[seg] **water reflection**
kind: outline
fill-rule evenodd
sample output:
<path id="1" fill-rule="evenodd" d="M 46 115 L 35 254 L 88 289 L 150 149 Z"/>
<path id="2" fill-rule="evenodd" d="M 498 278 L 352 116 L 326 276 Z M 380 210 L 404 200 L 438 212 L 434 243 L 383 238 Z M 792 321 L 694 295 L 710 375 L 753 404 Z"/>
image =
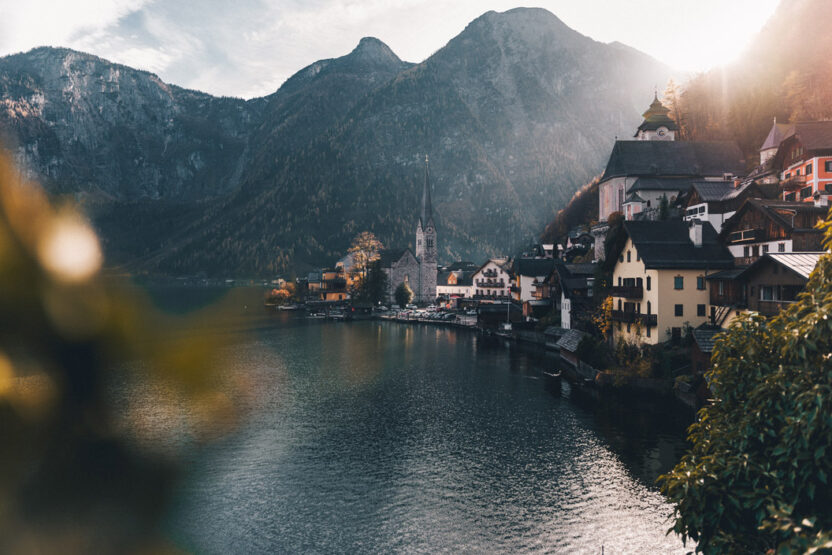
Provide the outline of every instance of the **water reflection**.
<path id="1" fill-rule="evenodd" d="M 619 402 L 594 403 L 541 376 L 541 369 L 551 369 L 554 360 L 542 354 L 490 344 L 470 333 L 432 327 L 370 322 L 326 323 L 280 314 L 259 313 L 248 322 L 249 334 L 232 348 L 229 372 L 247 374 L 258 387 L 258 400 L 246 424 L 235 435 L 196 455 L 189 478 L 181 487 L 169 521 L 170 535 L 181 548 L 210 553 L 237 552 L 256 553 L 310 551 L 367 552 L 412 551 L 519 552 L 538 551 L 606 553 L 684 552 L 679 539 L 665 536 L 670 509 L 652 484 L 657 474 L 671 467 L 683 447 L 683 416 L 676 425 L 666 406 L 647 414 Z"/>

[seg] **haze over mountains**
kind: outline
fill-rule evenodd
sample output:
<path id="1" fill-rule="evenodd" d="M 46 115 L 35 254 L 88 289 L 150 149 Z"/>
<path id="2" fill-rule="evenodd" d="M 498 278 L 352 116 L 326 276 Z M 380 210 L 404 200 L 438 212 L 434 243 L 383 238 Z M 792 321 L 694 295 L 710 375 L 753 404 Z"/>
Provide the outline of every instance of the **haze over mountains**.
<path id="1" fill-rule="evenodd" d="M 19 159 L 53 194 L 74 196 L 84 203 L 101 233 L 111 265 L 128 263 L 128 269 L 172 274 L 263 275 L 330 263 L 344 252 L 355 233 L 372 229 L 386 245 L 405 246 L 413 242 L 424 156 L 430 154 L 441 260 L 508 252 L 516 239 L 533 237 L 581 184 L 600 171 L 616 136 L 632 133 L 656 86 L 663 87 L 671 70 L 645 55 L 620 44 L 602 44 L 577 33 L 544 9 L 518 9 L 503 13 L 487 12 L 422 64 L 404 63 L 378 39 L 366 38 L 347 56 L 318 62 L 298 72 L 271 96 L 247 101 L 215 97 L 165 84 L 153 75 L 70 50 L 43 48 L 0 59 L 0 126 Z"/>

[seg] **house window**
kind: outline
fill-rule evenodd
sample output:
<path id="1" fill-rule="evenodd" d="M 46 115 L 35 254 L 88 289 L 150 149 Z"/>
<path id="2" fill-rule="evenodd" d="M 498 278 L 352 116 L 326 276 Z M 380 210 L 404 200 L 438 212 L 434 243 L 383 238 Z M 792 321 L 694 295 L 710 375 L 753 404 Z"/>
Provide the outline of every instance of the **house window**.
<path id="1" fill-rule="evenodd" d="M 808 177 L 808 175 L 812 175 L 813 171 L 813 164 L 809 164 L 806 166 L 806 170 L 805 173 Z"/>
<path id="2" fill-rule="evenodd" d="M 791 192 L 793 193 L 787 193 L 785 196 L 784 200 L 791 202 L 792 202 L 796 201 L 796 197 L 795 193 Z"/>
<path id="3" fill-rule="evenodd" d="M 646 335 L 648 338 L 651 337 L 651 328 L 648 326 L 647 325 L 646 331 Z"/>
<path id="4" fill-rule="evenodd" d="M 643 281 L 640 277 L 636 279 L 636 287 L 641 288 L 643 287 Z"/>
<path id="5" fill-rule="evenodd" d="M 795 176 L 799 176 L 801 175 L 801 171 L 799 168 L 795 170 Z"/>
<path id="6" fill-rule="evenodd" d="M 683 276 L 678 276 L 674 277 L 674 289 L 678 290 L 682 290 L 684 286 L 684 280 Z"/>
<path id="7" fill-rule="evenodd" d="M 828 172 L 832 172 L 832 160 L 828 161 L 825 161 L 825 171 Z"/>
<path id="8" fill-rule="evenodd" d="M 679 317 L 683 316 L 683 305 L 681 304 L 678 304 L 674 305 L 674 312 L 675 316 Z"/>
<path id="9" fill-rule="evenodd" d="M 759 257 L 759 245 L 754 245 L 752 249 L 753 256 L 755 257 Z"/>
<path id="10" fill-rule="evenodd" d="M 778 244 L 778 252 L 785 252 L 785 243 L 782 242 Z"/>
<path id="11" fill-rule="evenodd" d="M 768 253 L 769 251 L 769 245 L 763 245 L 762 248 L 762 252 L 764 255 Z"/>
<path id="12" fill-rule="evenodd" d="M 651 278 L 649 275 L 646 279 L 646 288 L 649 292 L 651 289 Z"/>
<path id="13" fill-rule="evenodd" d="M 792 175 L 788 172 L 786 172 L 784 177 L 787 181 L 791 176 Z"/>
<path id="14" fill-rule="evenodd" d="M 773 286 L 760 286 L 760 300 L 769 301 L 773 300 Z"/>
<path id="15" fill-rule="evenodd" d="M 743 249 L 743 254 L 746 258 L 750 256 L 750 248 L 747 246 L 746 245 Z"/>
<path id="16" fill-rule="evenodd" d="M 705 290 L 705 280 L 704 276 L 698 276 L 697 279 L 697 290 Z"/>
<path id="17" fill-rule="evenodd" d="M 651 309 L 651 302 L 649 301 L 647 301 L 647 313 L 648 315 L 652 314 Z"/>
<path id="18" fill-rule="evenodd" d="M 618 302 L 618 311 L 621 311 L 622 309 L 622 301 L 619 297 Z"/>
<path id="19" fill-rule="evenodd" d="M 618 286 L 621 287 L 622 285 L 622 278 L 620 277 L 618 277 Z"/>
<path id="20" fill-rule="evenodd" d="M 705 317 L 706 315 L 706 305 L 704 304 L 698 304 L 697 307 L 697 316 L 701 317 Z"/>
<path id="21" fill-rule="evenodd" d="M 718 293 L 720 296 L 724 295 L 724 282 L 720 280 L 719 282 L 718 280 Z"/>
<path id="22" fill-rule="evenodd" d="M 627 261 L 628 263 L 631 262 L 631 252 L 629 251 L 627 251 Z"/>

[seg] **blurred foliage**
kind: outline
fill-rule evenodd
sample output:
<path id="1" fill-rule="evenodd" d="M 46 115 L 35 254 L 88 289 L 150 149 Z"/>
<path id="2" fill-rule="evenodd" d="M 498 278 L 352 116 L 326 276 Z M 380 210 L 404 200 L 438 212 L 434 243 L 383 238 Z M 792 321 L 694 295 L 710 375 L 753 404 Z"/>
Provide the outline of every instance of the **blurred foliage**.
<path id="1" fill-rule="evenodd" d="M 713 404 L 702 409 L 689 431 L 692 448 L 669 474 L 659 477 L 663 491 L 676 505 L 674 531 L 699 543 L 696 548 L 703 553 L 800 553 L 832 550 L 832 373 L 832 256 L 822 256 L 799 300 L 770 320 L 758 315 L 741 315 L 717 341 L 712 358 L 713 368 L 705 375 L 714 398 Z M 832 240 L 832 222 L 825 225 L 827 248 Z"/>
<path id="2" fill-rule="evenodd" d="M 78 553 L 156 551 L 167 549 L 156 528 L 178 470 L 178 457 L 169 434 L 186 434 L 198 443 L 224 433 L 237 419 L 235 386 L 223 382 L 217 370 L 221 363 L 216 338 L 194 337 L 170 341 L 170 324 L 126 284 L 101 276 L 102 257 L 97 237 L 81 216 L 69 206 L 53 207 L 37 185 L 23 180 L 8 158 L 0 155 L 0 443 L 0 553 Z M 115 393 L 112 383 L 140 383 L 149 396 L 142 411 L 130 412 L 132 405 Z M 175 431 L 159 427 L 164 411 L 181 416 L 183 427 Z"/>

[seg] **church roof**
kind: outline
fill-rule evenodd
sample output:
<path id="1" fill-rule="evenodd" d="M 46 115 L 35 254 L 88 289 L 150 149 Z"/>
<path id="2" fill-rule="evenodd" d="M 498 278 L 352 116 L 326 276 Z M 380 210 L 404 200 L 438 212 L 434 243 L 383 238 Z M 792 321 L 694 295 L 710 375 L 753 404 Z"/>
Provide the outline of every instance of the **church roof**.
<path id="1" fill-rule="evenodd" d="M 789 133 L 789 129 L 793 126 L 790 124 L 777 123 L 775 121 L 768 135 L 760 149 L 761 151 L 778 148 L 784 137 L 786 137 Z"/>
<path id="2" fill-rule="evenodd" d="M 669 130 L 678 130 L 677 124 L 668 115 L 670 110 L 661 103 L 655 94 L 653 101 L 647 111 L 643 113 L 644 120 L 637 131 L 655 130 L 661 127 L 665 127 Z M 634 135 L 638 136 L 638 132 Z"/>
<path id="3" fill-rule="evenodd" d="M 647 141 L 625 141 L 619 140 L 615 143 L 601 182 L 616 177 L 692 177 L 721 176 L 726 173 L 737 175 L 744 175 L 745 167 L 742 153 L 737 144 L 731 141 L 715 142 Z"/>
<path id="4" fill-rule="evenodd" d="M 409 247 L 404 249 L 387 249 L 380 251 L 379 256 L 380 264 L 382 268 L 388 268 L 397 262 L 398 262 L 410 252 Z"/>
<path id="5" fill-rule="evenodd" d="M 424 178 L 422 202 L 422 209 L 420 222 L 424 228 L 429 224 L 434 227 L 432 211 L 430 174 L 429 169 L 429 162 L 426 154 L 425 161 Z"/>

